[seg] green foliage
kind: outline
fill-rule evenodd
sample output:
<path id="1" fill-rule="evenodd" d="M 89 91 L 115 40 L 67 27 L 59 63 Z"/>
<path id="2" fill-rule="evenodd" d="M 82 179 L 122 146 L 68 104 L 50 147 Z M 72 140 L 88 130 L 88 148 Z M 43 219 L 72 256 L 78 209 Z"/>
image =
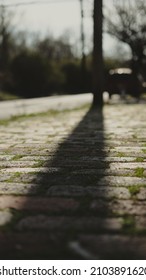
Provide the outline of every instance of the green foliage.
<path id="1" fill-rule="evenodd" d="M 7 71 L 0 73 L 0 80 L 2 87 L 2 89 L 20 97 L 28 98 L 46 96 L 54 94 L 58 94 L 88 92 L 92 92 L 92 55 L 90 54 L 86 55 L 85 64 L 85 70 L 82 64 L 81 58 L 75 55 L 75 48 L 71 45 L 68 37 L 66 36 L 55 39 L 51 36 L 46 36 L 44 39 L 38 38 L 33 39 L 30 45 L 27 44 L 27 34 L 21 32 L 16 35 L 11 37 L 11 44 L 9 44 L 9 54 L 7 66 Z M 105 74 L 111 68 L 118 66 L 120 66 L 118 61 L 113 59 L 105 59 Z"/>
<path id="2" fill-rule="evenodd" d="M 65 90 L 71 92 L 78 92 L 80 91 L 81 83 L 81 74 L 79 65 L 78 65 L 73 62 L 69 62 L 71 63 L 66 63 L 62 66 L 62 70 L 65 76 Z"/>
<path id="3" fill-rule="evenodd" d="M 54 41 L 50 38 L 38 43 L 33 50 L 28 49 L 22 50 L 13 57 L 11 64 L 11 73 L 13 84 L 13 91 L 17 93 L 17 95 L 28 98 L 29 97 L 38 97 L 48 95 L 55 93 L 59 94 L 62 93 L 75 93 L 82 92 L 91 91 L 91 71 L 88 62 L 88 66 L 83 75 L 81 68 L 81 61 L 73 56 L 71 46 L 64 42 L 58 41 Z"/>
<path id="4" fill-rule="evenodd" d="M 9 53 L 10 53 L 7 72 L 2 74 L 2 79 L 1 84 L 3 85 L 3 89 L 20 97 L 28 98 L 46 96 L 54 94 L 58 94 L 88 92 L 92 92 L 92 55 L 90 54 L 86 55 L 85 64 L 85 69 L 82 67 L 81 58 L 75 56 L 75 52 L 74 47 L 70 44 L 70 40 L 66 37 L 62 37 L 55 40 L 52 36 L 48 36 L 42 39 L 38 38 L 32 41 L 31 45 L 28 46 L 27 41 L 27 34 L 21 34 L 19 33 L 17 37 L 13 36 L 11 45 L 9 45 Z M 109 69 L 122 65 L 120 61 L 110 58 L 105 58 L 105 75 Z"/>
<path id="5" fill-rule="evenodd" d="M 49 67 L 43 58 L 37 53 L 26 52 L 22 52 L 13 59 L 11 66 L 12 75 L 14 84 L 14 89 L 17 93 L 19 95 L 25 97 L 32 97 L 44 95 L 47 86 L 48 78 Z"/>

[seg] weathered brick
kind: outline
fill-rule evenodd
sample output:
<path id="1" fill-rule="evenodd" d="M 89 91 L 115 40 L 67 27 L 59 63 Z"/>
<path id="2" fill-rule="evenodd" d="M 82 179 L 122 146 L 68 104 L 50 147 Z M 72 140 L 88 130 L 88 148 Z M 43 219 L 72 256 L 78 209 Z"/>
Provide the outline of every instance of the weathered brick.
<path id="1" fill-rule="evenodd" d="M 105 219 L 93 217 L 70 217 L 60 216 L 58 217 L 54 216 L 48 217 L 44 215 L 40 215 L 36 216 L 30 216 L 25 218 L 20 221 L 16 227 L 19 230 L 25 230 L 23 229 L 32 230 L 48 230 L 50 231 L 55 230 L 64 231 L 68 230 L 83 231 L 91 231 L 89 232 L 95 231 L 97 232 L 101 230 L 117 231 L 121 229 L 122 227 L 122 219 L 120 218 L 105 218 Z"/>
<path id="2" fill-rule="evenodd" d="M 22 194 L 20 195 L 25 194 L 36 194 L 39 188 L 39 186 L 37 185 L 31 184 L 15 183 L 0 183 L 0 194 L 12 194 L 17 195 Z"/>
<path id="3" fill-rule="evenodd" d="M 85 196 L 89 196 L 101 198 L 114 198 L 116 197 L 120 199 L 129 199 L 130 197 L 129 190 L 123 187 L 103 187 L 105 186 L 99 187 L 93 186 L 87 187 L 89 186 L 84 187 L 80 186 L 63 186 L 59 185 L 61 186 L 54 186 L 50 187 L 47 193 L 48 195 L 55 196 L 80 196 L 84 197 Z"/>
<path id="4" fill-rule="evenodd" d="M 145 190 L 146 182 L 145 174 L 146 151 L 145 142 L 146 137 L 145 110 L 145 104 L 130 105 L 118 104 L 118 106 L 110 104 L 110 106 L 104 106 L 102 114 L 97 110 L 91 113 L 84 109 L 65 112 L 50 116 L 39 116 L 24 118 L 10 122 L 5 126 L 0 127 L 1 140 L 0 149 L 0 165 L 1 171 L 0 182 L 0 222 L 5 226 L 8 222 L 10 226 L 5 228 L 5 236 L 0 232 L 0 247 L 3 255 L 15 257 L 35 256 L 61 258 L 85 257 L 79 254 L 86 251 L 91 258 L 140 258 L 145 258 L 146 244 L 145 236 L 146 196 Z M 123 236 L 124 231 L 130 222 L 135 235 L 134 237 L 128 230 Z M 143 174 L 135 174 L 137 168 L 144 169 Z M 140 230 L 141 236 L 137 236 Z"/>
<path id="5" fill-rule="evenodd" d="M 35 197 L 31 196 L 17 196 L 4 195 L 0 196 L 0 209 L 11 208 L 13 208 L 19 210 L 26 210 L 39 212 L 48 212 L 48 211 L 57 213 L 61 211 L 67 211 L 65 210 L 72 212 L 76 211 L 79 207 L 79 202 L 71 198 L 63 199 L 65 198 L 48 198 L 39 196 Z"/>
<path id="6" fill-rule="evenodd" d="M 110 201 L 106 201 L 102 199 L 103 200 L 95 199 L 89 203 L 89 210 L 93 211 L 100 214 L 103 213 L 107 215 L 117 215 L 122 216 L 129 215 L 144 216 L 146 212 L 146 202 L 141 203 L 140 201 L 134 200 L 123 200 L 115 199 Z"/>
<path id="7" fill-rule="evenodd" d="M 85 235 L 80 235 L 78 241 L 81 247 L 92 255 L 92 258 L 97 259 L 119 259 L 117 260 L 126 259 L 124 260 L 133 259 L 145 259 L 146 257 L 146 237 L 138 236 L 126 236 L 122 234 L 120 235 L 110 235 L 106 234 L 100 235 L 87 235 L 83 234 Z"/>
<path id="8" fill-rule="evenodd" d="M 4 211 L 0 211 L 0 226 L 3 226 L 10 222 L 11 222 L 13 216 L 12 213 L 6 210 L 2 210 Z"/>

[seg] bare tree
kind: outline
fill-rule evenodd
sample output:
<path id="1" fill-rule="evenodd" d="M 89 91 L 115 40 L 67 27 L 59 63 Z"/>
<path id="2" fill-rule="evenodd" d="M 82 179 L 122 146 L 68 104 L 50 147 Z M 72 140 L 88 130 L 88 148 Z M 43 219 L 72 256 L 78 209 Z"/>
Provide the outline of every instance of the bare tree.
<path id="1" fill-rule="evenodd" d="M 93 106 L 97 106 L 102 107 L 103 103 L 103 51 L 102 42 L 103 22 L 103 18 L 102 9 L 103 5 L 102 0 L 94 0 L 94 9 L 93 20 L 94 24 L 93 33 Z"/>
<path id="2" fill-rule="evenodd" d="M 106 15 L 106 31 L 111 35 L 115 37 L 122 42 L 128 44 L 131 50 L 133 66 L 134 70 L 139 71 L 139 70 L 146 61 L 146 8 L 146 4 L 145 0 L 130 0 L 124 1 L 126 0 L 122 0 L 118 1 L 114 1 L 114 11 L 112 11 L 112 16 L 110 13 Z"/>
<path id="3" fill-rule="evenodd" d="M 36 43 L 35 41 L 34 47 L 37 51 L 41 52 L 42 56 L 43 56 L 50 61 L 55 60 L 53 61 L 60 62 L 67 60 L 67 61 L 75 59 L 74 58 L 73 49 L 70 43 L 68 38 L 66 38 L 63 36 L 57 39 L 52 38 L 54 37 L 48 36 L 43 39 L 37 38 Z"/>

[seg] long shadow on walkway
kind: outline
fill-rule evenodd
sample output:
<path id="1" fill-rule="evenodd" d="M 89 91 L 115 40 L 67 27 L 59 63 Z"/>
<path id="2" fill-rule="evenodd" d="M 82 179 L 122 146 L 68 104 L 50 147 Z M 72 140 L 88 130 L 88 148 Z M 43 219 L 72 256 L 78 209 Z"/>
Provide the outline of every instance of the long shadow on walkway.
<path id="1" fill-rule="evenodd" d="M 106 198 L 106 189 L 107 185 L 104 180 L 108 166 L 106 159 L 104 124 L 103 114 L 102 110 L 97 110 L 90 109 L 77 126 L 64 142 L 61 143 L 52 160 L 46 163 L 47 172 L 39 173 L 34 183 L 38 183 L 38 205 L 34 208 L 30 206 L 34 197 L 29 196 L 26 200 L 24 205 L 22 205 L 22 209 L 29 209 L 30 212 L 24 214 L 28 217 L 22 221 L 16 231 L 5 238 L 4 243 L 9 238 L 9 249 L 5 251 L 6 258 L 15 259 L 93 259 L 102 256 L 101 251 L 94 255 L 89 249 L 88 251 L 83 248 L 79 241 L 82 234 L 86 235 L 93 234 L 98 236 L 113 230 L 110 226 L 111 220 L 108 220 L 109 214 Z M 95 199 L 97 199 L 96 212 L 93 211 L 92 206 Z"/>
<path id="2" fill-rule="evenodd" d="M 39 189 L 41 196 L 47 195 L 48 199 L 48 203 L 54 204 L 48 212 L 46 217 L 46 213 L 33 220 L 34 227 L 32 227 L 37 235 L 40 227 L 42 231 L 38 244 L 35 245 L 39 247 L 42 242 L 42 247 L 37 253 L 41 257 L 45 257 L 53 259 L 82 258 L 90 258 L 90 253 L 84 251 L 78 243 L 78 235 L 82 233 L 96 233 L 101 232 L 102 228 L 104 227 L 102 219 L 93 214 L 90 210 L 91 201 L 98 195 L 98 188 L 108 166 L 105 162 L 106 154 L 104 144 L 104 127 L 103 114 L 102 110 L 97 110 L 90 109 L 74 130 L 63 143 L 62 142 L 54 156 L 52 161 L 48 161 L 45 166 L 49 168 L 48 172 L 38 174 L 37 183 L 39 182 Z M 104 196 L 105 187 L 104 189 L 103 187 L 102 196 Z M 107 210 L 105 207 L 104 214 L 106 214 Z M 104 213 L 98 213 L 100 217 Z M 44 252 L 41 252 L 43 247 Z"/>

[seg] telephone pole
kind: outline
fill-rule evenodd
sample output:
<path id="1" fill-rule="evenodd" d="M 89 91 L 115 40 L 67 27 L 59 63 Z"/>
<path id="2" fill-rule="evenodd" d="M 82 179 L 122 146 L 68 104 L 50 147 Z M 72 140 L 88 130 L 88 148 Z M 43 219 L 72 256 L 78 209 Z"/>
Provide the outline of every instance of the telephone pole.
<path id="1" fill-rule="evenodd" d="M 103 13 L 102 15 L 103 0 L 94 0 L 93 20 L 93 81 L 92 79 L 93 85 L 92 89 L 93 91 L 93 106 L 97 106 L 102 107 L 103 103 L 103 78 L 104 74 L 103 67 L 103 49 L 102 42 L 103 22 Z"/>
<path id="2" fill-rule="evenodd" d="M 81 49 L 82 55 L 81 62 L 81 66 L 82 82 L 82 86 L 84 87 L 85 80 L 86 70 L 86 63 L 85 48 L 85 37 L 84 33 L 85 35 L 84 30 L 84 13 L 83 0 L 79 0 L 80 2 L 81 19 Z"/>

